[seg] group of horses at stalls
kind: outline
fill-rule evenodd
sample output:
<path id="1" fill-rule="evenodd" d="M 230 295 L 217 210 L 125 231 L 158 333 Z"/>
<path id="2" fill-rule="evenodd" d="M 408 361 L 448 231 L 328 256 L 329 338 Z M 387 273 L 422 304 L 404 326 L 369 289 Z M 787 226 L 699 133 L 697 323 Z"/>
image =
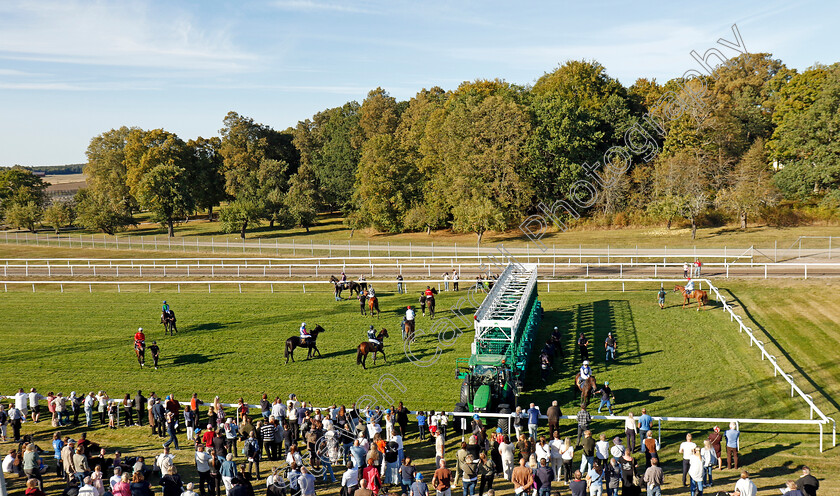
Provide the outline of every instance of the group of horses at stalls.
<path id="1" fill-rule="evenodd" d="M 334 286 L 334 296 L 337 301 L 342 299 L 342 291 L 349 290 L 351 299 L 354 293 L 360 302 L 360 311 L 362 315 L 367 316 L 369 311 L 371 317 L 377 317 L 381 314 L 377 297 L 369 295 L 367 282 L 361 281 L 341 281 L 334 276 L 330 276 L 330 281 Z M 298 336 L 292 336 L 286 340 L 284 355 L 286 359 L 285 363 L 294 362 L 294 350 L 299 347 L 308 349 L 307 358 L 322 357 L 317 346 L 317 336 L 325 331 L 322 326 L 317 325 L 305 340 Z M 373 364 L 375 365 L 378 354 L 382 354 L 382 360 L 387 361 L 384 349 L 384 338 L 390 337 L 386 328 L 382 328 L 375 337 L 376 343 L 369 341 L 362 342 L 357 347 L 357 364 L 366 369 L 366 363 L 367 355 L 373 354 Z M 435 297 L 439 292 L 435 289 L 430 289 L 431 295 L 427 295 L 424 291 L 419 298 L 420 310 L 423 316 L 428 309 L 430 318 L 434 318 L 436 302 Z M 414 339 L 414 321 L 406 321 L 402 339 Z"/>

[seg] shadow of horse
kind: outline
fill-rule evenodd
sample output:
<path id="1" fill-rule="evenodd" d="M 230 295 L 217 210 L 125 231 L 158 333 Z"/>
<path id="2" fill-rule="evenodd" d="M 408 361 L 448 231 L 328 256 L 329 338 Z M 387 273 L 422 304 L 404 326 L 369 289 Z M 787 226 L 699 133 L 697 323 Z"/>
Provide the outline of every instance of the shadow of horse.
<path id="1" fill-rule="evenodd" d="M 233 354 L 235 352 L 221 352 L 209 355 L 196 353 L 181 355 L 175 357 L 172 362 L 172 366 L 180 366 L 198 364 L 205 364 L 215 360 L 225 355 Z"/>

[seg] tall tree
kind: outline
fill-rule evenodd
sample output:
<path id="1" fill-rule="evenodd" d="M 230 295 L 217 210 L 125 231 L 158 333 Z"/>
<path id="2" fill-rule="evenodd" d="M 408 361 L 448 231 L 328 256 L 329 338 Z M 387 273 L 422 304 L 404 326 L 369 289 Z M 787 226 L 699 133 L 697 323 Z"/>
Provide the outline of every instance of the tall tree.
<path id="1" fill-rule="evenodd" d="M 772 175 L 770 169 L 768 156 L 763 139 L 759 138 L 741 159 L 731 175 L 730 186 L 723 190 L 716 199 L 717 204 L 732 211 L 738 217 L 741 229 L 746 229 L 749 215 L 757 213 L 762 206 L 774 204 L 777 198 L 777 191 L 772 182 Z"/>
<path id="2" fill-rule="evenodd" d="M 314 174 L 308 170 L 307 166 L 302 166 L 295 175 L 290 178 L 288 191 L 284 198 L 284 205 L 294 225 L 305 228 L 307 232 L 314 226 L 317 213 L 317 192 L 315 188 L 315 181 Z"/>
<path id="3" fill-rule="evenodd" d="M 63 201 L 61 202 L 54 202 L 45 209 L 43 216 L 43 222 L 54 229 L 56 234 L 59 234 L 61 228 L 71 225 L 75 218 L 75 204 L 71 201 Z"/>
<path id="4" fill-rule="evenodd" d="M 79 217 L 81 222 L 93 229 L 100 229 L 111 234 L 133 223 L 132 214 L 138 207 L 137 201 L 130 192 L 127 180 L 127 170 L 125 156 L 125 150 L 129 134 L 137 128 L 124 127 L 113 129 L 92 138 L 86 152 L 88 163 L 83 167 L 87 180 L 89 192 L 82 195 L 83 202 L 76 202 L 80 209 Z M 98 211 L 105 208 L 109 211 Z"/>
<path id="5" fill-rule="evenodd" d="M 0 169 L 0 210 L 9 208 L 14 205 L 25 205 L 33 202 L 40 207 L 46 206 L 47 200 L 46 189 L 48 185 L 39 177 L 32 172 L 19 166 L 6 169 Z"/>
<path id="6" fill-rule="evenodd" d="M 225 182 L 223 171 L 223 158 L 220 152 L 221 140 L 217 137 L 205 138 L 199 137 L 194 140 L 189 140 L 186 144 L 190 158 L 188 172 L 190 176 L 191 194 L 197 208 L 207 211 L 208 221 L 213 221 L 213 208 L 226 199 Z"/>
<path id="7" fill-rule="evenodd" d="M 191 195 L 190 180 L 187 170 L 172 163 L 164 163 L 156 166 L 144 174 L 143 178 L 137 188 L 137 196 L 142 206 L 152 214 L 152 220 L 159 223 L 167 228 L 169 238 L 174 236 L 174 225 L 177 220 L 185 218 L 194 208 L 194 203 Z"/>
<path id="8" fill-rule="evenodd" d="M 44 211 L 42 206 L 34 201 L 28 201 L 24 203 L 14 203 L 7 207 L 4 212 L 4 216 L 6 224 L 19 228 L 27 228 L 30 232 L 34 232 L 36 224 L 41 220 Z"/>

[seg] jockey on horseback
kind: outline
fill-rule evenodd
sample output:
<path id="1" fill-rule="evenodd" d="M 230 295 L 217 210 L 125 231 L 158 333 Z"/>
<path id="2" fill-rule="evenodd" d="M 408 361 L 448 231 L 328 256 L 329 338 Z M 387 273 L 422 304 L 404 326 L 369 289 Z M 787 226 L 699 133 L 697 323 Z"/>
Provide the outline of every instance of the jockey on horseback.
<path id="1" fill-rule="evenodd" d="M 370 298 L 375 298 L 375 292 L 372 286 L 373 285 L 369 285 L 367 291 L 369 299 Z"/>
<path id="2" fill-rule="evenodd" d="M 579 379 L 581 383 L 589 379 L 592 375 L 592 371 L 589 365 L 589 361 L 585 360 L 580 368 L 580 374 Z"/>
<path id="3" fill-rule="evenodd" d="M 162 309 L 162 313 L 165 314 L 166 314 L 170 311 L 170 307 L 167 303 L 166 301 L 163 301 Z"/>
<path id="4" fill-rule="evenodd" d="M 308 339 L 311 335 L 310 334 L 306 328 L 306 326 L 305 322 L 302 322 L 299 331 L 300 335 L 301 345 L 302 346 L 306 345 L 308 343 Z"/>
<path id="5" fill-rule="evenodd" d="M 138 349 L 143 349 L 145 346 L 145 335 L 142 328 L 139 328 L 134 337 L 135 344 L 135 348 Z"/>
<path id="6" fill-rule="evenodd" d="M 368 341 L 378 347 L 382 344 L 381 343 L 377 338 L 376 340 L 376 333 L 375 329 L 373 325 L 370 325 L 370 326 L 367 332 L 368 337 Z"/>
<path id="7" fill-rule="evenodd" d="M 685 289 L 686 294 L 690 296 L 694 291 L 694 281 L 689 277 L 686 284 Z"/>
<path id="8" fill-rule="evenodd" d="M 344 271 L 342 269 L 341 274 L 341 281 L 339 281 L 343 284 L 346 283 L 346 275 Z"/>
<path id="9" fill-rule="evenodd" d="M 427 286 L 426 290 L 424 292 L 424 296 L 427 298 L 434 298 L 434 294 L 430 286 Z"/>

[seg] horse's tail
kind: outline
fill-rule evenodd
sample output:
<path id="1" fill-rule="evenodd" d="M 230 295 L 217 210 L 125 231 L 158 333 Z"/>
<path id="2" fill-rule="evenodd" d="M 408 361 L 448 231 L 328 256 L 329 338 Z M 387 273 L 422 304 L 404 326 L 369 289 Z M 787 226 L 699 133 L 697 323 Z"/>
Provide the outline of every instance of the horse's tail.
<path id="1" fill-rule="evenodd" d="M 359 345 L 357 348 L 357 365 L 361 364 L 362 362 L 362 345 Z"/>
<path id="2" fill-rule="evenodd" d="M 288 339 L 285 344 L 285 347 L 284 358 L 288 358 L 290 355 L 290 344 L 291 344 Z"/>
<path id="3" fill-rule="evenodd" d="M 708 300 L 708 293 L 704 291 L 701 294 L 701 299 L 704 305 L 707 304 Z"/>

